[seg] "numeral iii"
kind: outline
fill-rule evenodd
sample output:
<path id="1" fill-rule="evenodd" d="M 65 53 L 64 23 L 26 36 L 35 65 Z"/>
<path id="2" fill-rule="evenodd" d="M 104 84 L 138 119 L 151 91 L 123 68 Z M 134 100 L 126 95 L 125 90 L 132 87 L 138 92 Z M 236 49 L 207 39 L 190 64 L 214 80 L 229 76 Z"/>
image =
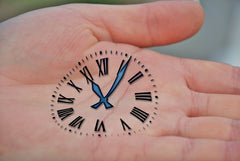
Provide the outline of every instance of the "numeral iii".
<path id="1" fill-rule="evenodd" d="M 135 93 L 135 99 L 138 100 L 151 101 L 152 101 L 151 92 L 142 92 L 140 93 Z"/>

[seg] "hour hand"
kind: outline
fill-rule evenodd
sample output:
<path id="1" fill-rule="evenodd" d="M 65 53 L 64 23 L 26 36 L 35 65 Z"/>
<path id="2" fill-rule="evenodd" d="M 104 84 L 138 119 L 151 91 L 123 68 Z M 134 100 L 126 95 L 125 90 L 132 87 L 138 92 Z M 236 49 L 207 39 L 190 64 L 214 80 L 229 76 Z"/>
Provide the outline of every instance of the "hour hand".
<path id="1" fill-rule="evenodd" d="M 103 98 L 103 96 L 100 88 L 99 85 L 98 86 L 95 82 L 91 81 L 92 85 L 92 89 L 94 92 L 99 98 Z"/>
<path id="2" fill-rule="evenodd" d="M 110 108 L 114 106 L 112 105 L 108 102 L 107 98 L 103 97 L 101 90 L 99 86 L 99 84 L 98 86 L 95 82 L 91 81 L 92 85 L 92 89 L 96 95 L 100 98 L 100 101 L 97 103 L 91 106 L 93 108 L 98 108 L 103 102 L 105 106 L 105 108 Z"/>

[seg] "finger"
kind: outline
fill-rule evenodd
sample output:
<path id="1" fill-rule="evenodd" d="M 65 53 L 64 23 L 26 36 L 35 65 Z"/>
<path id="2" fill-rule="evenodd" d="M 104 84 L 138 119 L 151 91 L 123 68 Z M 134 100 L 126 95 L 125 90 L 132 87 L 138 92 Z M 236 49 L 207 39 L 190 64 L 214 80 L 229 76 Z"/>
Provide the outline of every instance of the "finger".
<path id="1" fill-rule="evenodd" d="M 186 80 L 186 82 L 189 88 L 195 91 L 207 93 L 213 93 L 236 94 L 240 94 L 240 68 L 220 63 L 204 61 L 197 60 L 181 59 L 181 63 L 183 67 L 184 71 L 184 75 Z"/>
<path id="2" fill-rule="evenodd" d="M 160 160 L 173 161 L 171 160 L 178 161 L 182 160 L 191 161 L 216 161 L 216 160 L 220 161 L 224 160 L 235 161 L 239 161 L 240 154 L 239 153 L 240 146 L 240 142 L 227 142 L 215 140 L 203 139 L 193 139 L 165 137 L 163 141 L 161 140 L 152 145 L 156 147 L 155 151 Z"/>
<path id="3" fill-rule="evenodd" d="M 78 15 L 82 15 L 92 24 L 89 29 L 93 30 L 94 35 L 101 41 L 111 41 L 130 44 L 143 47 L 158 45 L 163 45 L 172 43 L 180 41 L 192 36 L 200 29 L 203 23 L 204 16 L 202 8 L 199 3 L 191 1 L 179 1 L 175 2 L 158 2 L 146 4 L 136 5 L 119 6 L 99 5 L 87 5 L 89 6 L 75 4 L 70 6 L 68 4 L 66 7 L 73 9 L 74 13 L 73 16 Z"/>
<path id="4" fill-rule="evenodd" d="M 188 116 L 217 116 L 226 117 L 228 118 L 240 120 L 240 96 L 238 95 L 218 94 L 208 94 L 193 92 L 192 90 L 191 95 L 191 105 L 189 106 L 188 113 L 189 111 Z"/>
<path id="5" fill-rule="evenodd" d="M 177 124 L 178 125 L 177 129 L 177 135 L 180 136 L 192 138 L 205 138 L 210 139 L 229 140 L 231 141 L 236 140 L 240 141 L 240 121 L 238 120 L 234 120 L 225 118 L 215 117 L 198 117 L 192 118 L 182 117 Z"/>

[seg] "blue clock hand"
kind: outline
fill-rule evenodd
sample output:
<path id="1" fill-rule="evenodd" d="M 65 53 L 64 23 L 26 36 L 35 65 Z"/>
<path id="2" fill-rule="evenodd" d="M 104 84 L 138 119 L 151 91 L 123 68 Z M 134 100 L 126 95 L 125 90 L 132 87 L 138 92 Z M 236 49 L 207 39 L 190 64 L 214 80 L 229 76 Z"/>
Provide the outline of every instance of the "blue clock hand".
<path id="1" fill-rule="evenodd" d="M 103 102 L 106 108 L 109 108 L 114 107 L 109 103 L 108 102 L 108 97 L 111 95 L 118 85 L 123 77 L 126 71 L 128 65 L 131 59 L 131 56 L 129 59 L 123 67 L 122 66 L 123 62 L 121 65 L 117 74 L 117 76 L 111 88 L 108 93 L 105 97 L 100 97 L 100 101 L 97 103 L 91 106 L 91 107 L 95 108 L 99 107 Z M 94 90 L 98 91 L 98 88 L 97 90 L 98 87 L 100 91 L 100 88 L 93 84 L 91 85 L 94 86 L 93 89 Z M 95 87 L 96 89 L 94 89 Z"/>
<path id="2" fill-rule="evenodd" d="M 103 98 L 103 96 L 100 88 L 95 82 L 91 81 L 92 85 L 92 89 L 96 95 L 100 98 Z"/>
<path id="3" fill-rule="evenodd" d="M 103 102 L 106 108 L 114 107 L 109 103 L 108 103 L 107 99 L 104 97 L 103 96 L 100 88 L 95 82 L 91 81 L 92 85 L 92 89 L 96 95 L 100 98 L 100 101 L 96 104 L 92 105 L 91 107 L 95 108 L 99 107 Z"/>
<path id="4" fill-rule="evenodd" d="M 118 85 L 122 79 L 125 73 L 129 63 L 132 57 L 130 57 L 124 66 L 123 65 L 122 69 L 120 65 L 121 70 L 120 68 L 117 74 L 117 76 L 114 82 L 114 83 L 109 91 L 105 97 L 107 98 L 111 95 Z"/>
<path id="5" fill-rule="evenodd" d="M 100 106 L 102 102 L 103 104 L 104 102 L 105 107 L 108 108 L 113 107 L 109 102 L 108 104 L 107 98 L 103 97 L 100 87 L 91 79 L 87 79 L 91 82 L 92 86 L 92 89 L 95 94 L 100 98 L 100 101 L 96 104 L 91 106 L 91 107 L 96 108 Z M 88 78 L 85 73 L 84 73 L 80 71 L 86 78 Z"/>

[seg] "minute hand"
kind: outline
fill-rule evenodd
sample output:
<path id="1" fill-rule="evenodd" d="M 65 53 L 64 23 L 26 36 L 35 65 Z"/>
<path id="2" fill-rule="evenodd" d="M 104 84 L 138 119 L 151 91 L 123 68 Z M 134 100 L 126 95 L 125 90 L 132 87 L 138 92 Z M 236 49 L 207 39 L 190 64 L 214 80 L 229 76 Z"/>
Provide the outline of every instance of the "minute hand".
<path id="1" fill-rule="evenodd" d="M 121 70 L 120 68 L 117 74 L 117 76 L 111 88 L 105 97 L 106 98 L 107 98 L 111 95 L 118 85 L 122 79 L 125 73 L 129 63 L 131 59 L 131 57 L 130 57 L 124 66 L 123 65 L 122 69 L 120 65 Z"/>

